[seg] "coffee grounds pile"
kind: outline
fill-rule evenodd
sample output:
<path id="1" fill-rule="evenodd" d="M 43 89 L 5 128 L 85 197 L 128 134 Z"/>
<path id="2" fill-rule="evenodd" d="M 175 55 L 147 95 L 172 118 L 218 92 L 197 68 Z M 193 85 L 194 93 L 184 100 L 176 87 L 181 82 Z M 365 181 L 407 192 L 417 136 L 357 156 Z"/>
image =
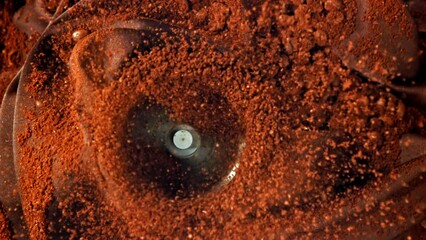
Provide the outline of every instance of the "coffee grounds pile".
<path id="1" fill-rule="evenodd" d="M 387 24 L 398 18 L 403 31 L 393 36 L 397 42 L 413 32 L 414 26 L 403 12 L 400 1 L 381 2 L 344 0 L 298 1 L 239 1 L 165 0 L 136 2 L 102 1 L 78 3 L 70 9 L 68 19 L 79 18 L 78 23 L 66 21 L 55 23 L 72 30 L 50 37 L 41 44 L 51 55 L 35 54 L 24 90 L 35 106 L 22 108 L 28 122 L 18 134 L 21 170 L 19 184 L 26 225 L 31 239 L 64 238 L 74 239 L 157 238 L 287 238 L 302 237 L 335 238 L 372 236 L 395 226 L 404 226 L 407 218 L 398 206 L 404 195 L 396 197 L 344 221 L 327 224 L 340 207 L 353 204 L 391 181 L 390 173 L 399 172 L 400 138 L 407 132 L 425 133 L 425 111 L 401 100 L 385 86 L 398 74 L 392 58 L 380 52 L 369 53 L 371 42 L 381 42 L 379 34 L 365 42 L 355 42 L 354 49 L 347 51 L 358 57 L 367 56 L 366 64 L 383 63 L 361 68 L 351 65 L 351 56 L 346 53 L 348 38 L 357 32 L 357 14 L 360 1 L 372 3 L 371 7 L 382 10 L 380 17 L 371 12 L 369 22 L 381 17 Z M 153 108 L 158 105 L 163 107 L 170 118 L 177 122 L 191 125 L 203 135 L 218 137 L 216 148 L 222 151 L 244 145 L 229 169 L 237 163 L 236 177 L 228 184 L 215 191 L 194 191 L 190 188 L 164 186 L 154 177 L 149 177 L 141 163 L 153 155 L 145 152 L 150 148 L 131 135 L 132 123 L 138 109 Z M 114 61 L 125 49 L 123 36 L 132 37 L 131 33 L 99 28 L 120 21 L 142 18 L 154 19 L 174 26 L 173 35 L 159 34 L 150 48 L 136 47 L 118 65 Z M 1 25 L 8 33 L 2 36 L 1 83 L 7 84 L 21 64 L 36 34 L 30 37 L 19 32 L 11 23 L 13 4 L 5 2 Z M 6 221 L 0 212 L 0 237 L 7 238 Z M 154 173 L 174 175 L 171 168 Z M 54 10 L 57 1 L 48 6 Z M 75 31 L 79 31 L 81 38 L 75 36 Z"/>
<path id="2" fill-rule="evenodd" d="M 24 60 L 26 55 L 33 45 L 37 39 L 37 36 L 29 37 L 20 31 L 14 26 L 12 22 L 13 12 L 17 10 L 18 6 L 9 1 L 3 1 L 0 4 L 0 27 L 1 25 L 0 44 L 1 57 L 0 62 L 0 96 L 3 96 L 5 90 L 7 86 L 18 70 L 21 66 Z M 1 102 L 3 98 L 1 98 L 0 101 Z"/>

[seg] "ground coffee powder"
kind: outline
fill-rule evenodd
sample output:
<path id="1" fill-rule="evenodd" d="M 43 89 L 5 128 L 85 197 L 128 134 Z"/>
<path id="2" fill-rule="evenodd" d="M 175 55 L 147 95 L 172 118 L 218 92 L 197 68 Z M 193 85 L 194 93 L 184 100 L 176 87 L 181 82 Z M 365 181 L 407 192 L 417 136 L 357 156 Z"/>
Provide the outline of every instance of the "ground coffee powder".
<path id="1" fill-rule="evenodd" d="M 0 213 L 0 234 L 22 234 L 34 239 L 57 238 L 157 238 L 175 237 L 196 238 L 324 238 L 369 237 L 392 238 L 416 235 L 423 230 L 419 223 L 424 219 L 424 152 L 413 159 L 400 159 L 400 139 L 408 133 L 424 136 L 425 115 L 423 108 L 404 100 L 404 93 L 391 91 L 394 84 L 404 82 L 418 86 L 423 72 L 418 69 L 423 63 L 416 26 L 403 3 L 396 0 L 384 3 L 374 1 L 329 0 L 325 1 L 82 1 L 29 1 L 26 6 L 41 8 L 39 22 L 26 17 L 23 7 L 15 16 L 15 23 L 26 35 L 16 28 L 11 19 L 18 5 L 7 2 L 2 7 L 2 29 L 7 29 L 3 36 L 1 82 L 6 86 L 18 70 L 39 35 L 43 36 L 25 62 L 17 91 L 19 98 L 15 108 L 15 119 L 9 115 L 6 120 L 15 122 L 16 151 L 14 159 L 19 159 L 18 186 L 23 211 L 22 222 L 26 231 L 16 233 L 16 222 L 6 220 Z M 194 174 L 145 139 L 143 131 L 144 112 L 154 112 L 151 117 L 158 120 L 164 115 L 173 122 L 193 126 L 200 134 L 214 140 L 213 156 L 222 156 L 217 164 L 227 172 L 235 170 L 235 177 L 227 184 L 199 185 L 201 173 Z M 55 19 L 43 35 L 39 30 L 51 18 Z M 224 174 L 212 175 L 211 183 L 221 182 Z"/>

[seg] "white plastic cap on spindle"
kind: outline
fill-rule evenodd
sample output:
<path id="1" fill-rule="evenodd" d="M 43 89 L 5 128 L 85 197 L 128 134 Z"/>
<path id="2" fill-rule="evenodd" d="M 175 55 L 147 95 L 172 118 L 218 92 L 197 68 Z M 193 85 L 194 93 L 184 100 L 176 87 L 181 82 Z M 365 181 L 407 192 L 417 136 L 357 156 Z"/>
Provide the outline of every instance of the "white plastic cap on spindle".
<path id="1" fill-rule="evenodd" d="M 185 130 L 180 130 L 176 132 L 173 137 L 173 144 L 174 144 L 176 148 L 183 150 L 190 148 L 193 143 L 193 137 L 191 133 L 189 131 Z"/>

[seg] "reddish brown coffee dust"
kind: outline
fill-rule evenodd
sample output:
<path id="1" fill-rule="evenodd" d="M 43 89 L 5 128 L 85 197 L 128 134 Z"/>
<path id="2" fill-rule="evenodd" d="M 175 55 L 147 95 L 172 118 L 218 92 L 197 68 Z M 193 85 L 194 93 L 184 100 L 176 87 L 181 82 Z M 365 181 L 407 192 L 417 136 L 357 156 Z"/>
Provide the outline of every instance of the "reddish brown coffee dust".
<path id="1" fill-rule="evenodd" d="M 378 52 L 369 52 L 371 43 L 380 42 L 380 27 L 376 26 L 368 40 L 351 43 L 346 41 L 357 29 L 357 9 L 360 1 L 344 0 L 306 1 L 156 1 L 133 4 L 111 2 L 98 5 L 86 12 L 72 12 L 84 19 L 95 16 L 107 22 L 144 17 L 156 19 L 189 31 L 190 40 L 163 38 L 169 44 L 145 52 L 136 50 L 123 66 L 113 70 L 112 80 L 105 76 L 103 64 L 75 67 L 79 57 L 96 57 L 100 52 L 94 51 L 72 38 L 72 32 L 57 36 L 52 40 L 54 52 L 63 65 L 42 61 L 43 56 L 37 56 L 35 62 L 46 64 L 46 68 L 35 67 L 25 88 L 30 98 L 37 100 L 38 108 L 26 109 L 27 126 L 19 134 L 22 173 L 19 180 L 25 220 L 32 240 L 52 237 L 51 232 L 71 238 L 105 239 L 143 236 L 147 239 L 173 237 L 196 238 L 280 238 L 303 237 L 342 238 L 348 235 L 358 237 L 393 226 L 403 226 L 409 217 L 400 212 L 398 204 L 404 200 L 404 195 L 385 201 L 368 212 L 361 212 L 357 223 L 348 221 L 334 224 L 316 221 L 324 215 L 332 219 L 339 206 L 352 205 L 390 181 L 389 173 L 398 164 L 399 140 L 403 134 L 410 132 L 425 134 L 425 112 L 402 101 L 381 83 L 399 74 L 393 59 Z M 193 126 L 203 134 L 218 134 L 227 138 L 219 144 L 225 146 L 242 137 L 246 145 L 240 157 L 236 178 L 228 185 L 216 192 L 202 193 L 195 197 L 167 196 L 155 186 L 139 182 L 137 166 L 130 160 L 135 152 L 125 126 L 129 112 L 141 101 L 140 96 L 144 96 L 168 109 L 170 118 Z M 38 34 L 26 35 L 13 26 L 12 17 L 17 5 L 7 1 L 1 7 L 1 36 L 0 95 L 19 69 Z M 397 18 L 403 33 L 391 37 L 396 42 L 415 31 L 410 19 L 400 11 L 400 2 L 395 0 L 378 3 L 369 1 L 374 7 L 382 10 L 379 16 L 372 12 L 365 21 L 373 22 L 380 17 L 389 25 Z M 359 58 L 366 57 L 367 68 L 351 66 L 346 44 L 353 46 L 348 52 Z M 0 240 L 9 238 L 8 222 L 0 212 Z M 84 90 L 87 71 L 97 78 L 89 93 Z M 90 24 L 82 23 L 77 28 L 83 33 L 95 31 Z M 84 144 L 83 125 L 94 139 L 88 145 Z M 92 41 L 103 41 L 103 32 Z M 326 231 L 314 232 L 324 224 Z M 56 3 L 50 3 L 50 9 L 55 9 Z"/>

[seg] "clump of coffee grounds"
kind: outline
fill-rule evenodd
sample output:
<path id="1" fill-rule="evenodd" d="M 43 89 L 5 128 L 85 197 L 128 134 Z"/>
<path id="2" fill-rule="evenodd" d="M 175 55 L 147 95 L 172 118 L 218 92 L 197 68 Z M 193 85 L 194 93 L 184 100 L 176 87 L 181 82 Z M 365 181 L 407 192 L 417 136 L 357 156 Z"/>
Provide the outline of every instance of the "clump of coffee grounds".
<path id="1" fill-rule="evenodd" d="M 19 37 L 16 37 L 18 41 L 12 43 L 8 46 L 5 46 L 5 43 L 9 43 L 17 35 L 25 36 L 24 34 L 20 34 L 17 30 L 13 25 L 11 21 L 13 12 L 12 9 L 13 4 L 9 2 L 2 2 L 0 6 L 0 28 L 1 26 L 0 43 L 1 58 L 0 67 L 0 96 L 3 96 L 6 88 L 9 83 L 16 73 L 18 68 L 23 62 L 22 56 L 16 56 L 20 53 L 18 51 L 13 49 L 19 49 L 19 46 L 14 45 L 19 42 Z M 2 101 L 2 97 L 0 101 Z"/>
<path id="2" fill-rule="evenodd" d="M 356 4 L 350 0 L 281 2 L 271 1 L 180 1 L 146 1 L 136 5 L 115 2 L 99 3 L 88 12 L 77 13 L 82 19 L 94 14 L 101 19 L 108 15 L 108 21 L 145 17 L 156 19 L 191 31 L 201 38 L 172 42 L 161 48 L 153 48 L 150 52 L 136 51 L 123 67 L 114 72 L 115 79 L 87 95 L 88 106 L 93 107 L 92 116 L 81 118 L 81 92 L 78 84 L 81 79 L 65 70 L 65 66 L 39 58 L 34 61 L 45 64 L 42 71 L 35 67 L 31 75 L 31 80 L 25 87 L 31 97 L 39 101 L 39 108 L 28 110 L 29 125 L 20 135 L 22 173 L 20 183 L 24 211 L 31 239 L 43 239 L 62 235 L 71 238 L 135 238 L 139 235 L 149 239 L 176 236 L 189 238 L 278 237 L 309 228 L 312 223 L 304 218 L 333 208 L 331 203 L 366 186 L 396 165 L 399 152 L 399 140 L 402 134 L 423 128 L 426 121 L 423 112 L 406 105 L 383 87 L 358 76 L 344 65 L 330 48 L 354 31 Z M 244 137 L 245 147 L 239 162 L 237 176 L 229 185 L 217 192 L 205 193 L 189 198 L 169 197 L 154 187 L 141 191 L 129 175 L 137 173 L 130 171 L 124 138 L 127 129 L 120 126 L 129 111 L 138 101 L 141 94 L 171 109 L 169 114 L 177 121 L 188 122 L 204 131 L 203 126 L 216 126 L 221 115 L 234 115 L 241 128 L 237 132 Z M 102 162 L 113 180 L 98 180 L 102 174 L 93 165 L 86 165 L 83 126 L 92 126 L 93 140 L 89 145 L 98 152 L 89 153 L 89 159 Z M 54 54 L 64 63 L 69 62 L 71 52 L 64 51 L 74 44 L 70 33 L 52 39 Z M 216 110 L 208 104 L 227 105 L 227 110 Z M 94 54 L 89 52 L 76 52 L 77 56 Z M 344 236 L 345 231 L 337 226 L 339 236 Z M 82 23 L 81 30 L 92 30 Z M 361 231 L 350 236 L 363 236 Z M 373 223 L 375 216 L 367 216 Z"/>

